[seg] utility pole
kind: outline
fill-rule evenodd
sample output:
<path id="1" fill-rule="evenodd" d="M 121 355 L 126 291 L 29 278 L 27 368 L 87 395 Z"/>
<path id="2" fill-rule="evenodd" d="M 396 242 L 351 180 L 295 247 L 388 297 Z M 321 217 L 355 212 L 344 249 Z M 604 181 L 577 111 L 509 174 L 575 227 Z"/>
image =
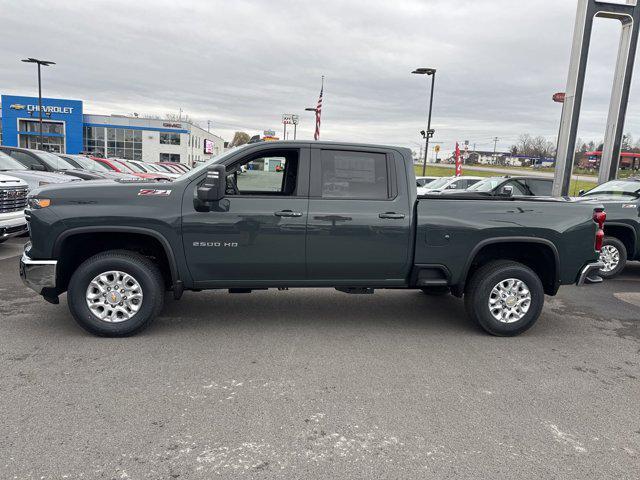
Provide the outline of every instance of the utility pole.
<path id="1" fill-rule="evenodd" d="M 494 155 L 495 155 L 497 151 L 497 143 L 500 139 L 498 137 L 494 137 L 493 142 L 494 140 L 494 153 L 493 151 Z"/>
<path id="2" fill-rule="evenodd" d="M 207 132 L 210 133 L 210 122 L 211 124 L 210 120 L 207 120 Z"/>

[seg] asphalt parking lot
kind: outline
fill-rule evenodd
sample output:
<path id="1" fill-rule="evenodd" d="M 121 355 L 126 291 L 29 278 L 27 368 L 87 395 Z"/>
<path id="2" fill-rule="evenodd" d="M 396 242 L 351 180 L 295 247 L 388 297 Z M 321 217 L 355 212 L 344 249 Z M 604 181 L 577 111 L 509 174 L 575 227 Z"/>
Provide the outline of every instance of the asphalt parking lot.
<path id="1" fill-rule="evenodd" d="M 564 288 L 559 296 L 549 299 L 539 323 L 522 337 L 507 339 L 489 337 L 466 322 L 461 301 L 452 297 L 430 298 L 414 291 L 382 291 L 372 296 L 351 296 L 331 290 L 268 291 L 236 296 L 221 292 L 186 293 L 179 303 L 168 298 L 163 315 L 139 336 L 123 339 L 96 339 L 78 328 L 68 313 L 64 296 L 56 307 L 45 302 L 21 285 L 16 265 L 23 241 L 15 238 L 0 247 L 0 479 L 58 479 L 69 478 L 148 479 L 272 478 L 301 479 L 518 478 L 637 479 L 640 468 L 640 264 L 629 266 L 621 278 L 597 286 Z"/>

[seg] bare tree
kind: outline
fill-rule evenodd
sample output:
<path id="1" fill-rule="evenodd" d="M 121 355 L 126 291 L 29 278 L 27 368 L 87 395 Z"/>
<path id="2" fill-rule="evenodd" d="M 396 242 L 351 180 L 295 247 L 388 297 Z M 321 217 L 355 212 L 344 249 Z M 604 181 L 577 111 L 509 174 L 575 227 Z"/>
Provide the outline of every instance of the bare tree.
<path id="1" fill-rule="evenodd" d="M 194 123 L 193 119 L 187 114 L 185 113 L 178 114 L 172 113 L 168 113 L 166 114 L 165 115 L 165 119 L 173 122 L 177 122 Z"/>
<path id="2" fill-rule="evenodd" d="M 555 156 L 555 145 L 544 137 L 542 136 L 533 137 L 529 134 L 521 134 L 516 144 L 512 148 L 512 152 L 515 148 L 518 154 L 532 157 L 540 157 L 545 158 Z"/>

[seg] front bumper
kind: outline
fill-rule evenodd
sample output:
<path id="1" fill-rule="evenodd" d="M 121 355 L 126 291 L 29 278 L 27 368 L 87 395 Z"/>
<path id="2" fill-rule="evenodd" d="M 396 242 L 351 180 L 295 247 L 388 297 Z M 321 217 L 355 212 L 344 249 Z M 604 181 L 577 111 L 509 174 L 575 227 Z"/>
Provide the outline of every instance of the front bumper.
<path id="1" fill-rule="evenodd" d="M 22 212 L 17 212 L 14 214 L 3 214 L 0 218 L 0 240 L 2 240 L 28 232 L 28 228 L 24 213 Z M 10 215 L 10 219 L 6 217 Z"/>
<path id="2" fill-rule="evenodd" d="M 576 285 L 581 286 L 585 284 L 601 283 L 603 280 L 598 274 L 599 270 L 604 267 L 604 263 L 599 261 L 587 264 L 581 271 Z"/>
<path id="3" fill-rule="evenodd" d="M 39 294 L 43 294 L 46 289 L 54 289 L 56 286 L 56 278 L 57 260 L 33 260 L 23 253 L 20 262 L 20 276 L 24 284 Z"/>

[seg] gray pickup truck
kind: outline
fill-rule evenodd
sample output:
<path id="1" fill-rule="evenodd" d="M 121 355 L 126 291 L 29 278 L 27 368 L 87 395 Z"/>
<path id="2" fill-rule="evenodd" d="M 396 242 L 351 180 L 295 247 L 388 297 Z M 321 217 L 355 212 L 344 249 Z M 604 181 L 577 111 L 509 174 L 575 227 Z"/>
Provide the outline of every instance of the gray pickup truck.
<path id="1" fill-rule="evenodd" d="M 329 287 L 350 294 L 370 294 L 376 289 L 417 289 L 429 294 L 451 293 L 464 299 L 468 316 L 491 335 L 514 336 L 530 328 L 540 316 L 546 294 L 555 295 L 561 285 L 590 283 L 602 280 L 595 274 L 601 267 L 598 251 L 605 214 L 599 204 L 547 198 L 489 197 L 482 195 L 418 196 L 410 149 L 357 144 L 294 141 L 257 143 L 231 150 L 168 184 L 95 181 L 41 188 L 31 194 L 27 214 L 32 237 L 19 264 L 23 281 L 51 303 L 58 303 L 58 296 L 66 291 L 71 314 L 82 327 L 96 335 L 125 336 L 142 330 L 161 310 L 166 290 L 179 299 L 184 290 L 225 289 L 234 294 L 270 288 Z"/>

